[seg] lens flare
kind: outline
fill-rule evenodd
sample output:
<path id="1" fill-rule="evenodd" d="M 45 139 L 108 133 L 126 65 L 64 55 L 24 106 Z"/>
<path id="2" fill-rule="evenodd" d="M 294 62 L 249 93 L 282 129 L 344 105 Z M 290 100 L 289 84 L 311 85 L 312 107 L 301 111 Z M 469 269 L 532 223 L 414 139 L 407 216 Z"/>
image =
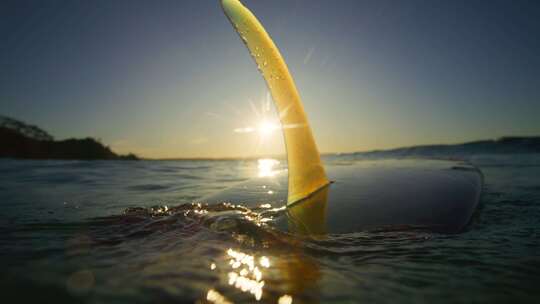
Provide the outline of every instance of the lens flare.
<path id="1" fill-rule="evenodd" d="M 260 123 L 257 129 L 259 133 L 260 137 L 261 135 L 262 137 L 271 135 L 275 130 L 279 130 L 280 128 L 279 126 L 269 121 L 267 121 L 265 120 Z"/>

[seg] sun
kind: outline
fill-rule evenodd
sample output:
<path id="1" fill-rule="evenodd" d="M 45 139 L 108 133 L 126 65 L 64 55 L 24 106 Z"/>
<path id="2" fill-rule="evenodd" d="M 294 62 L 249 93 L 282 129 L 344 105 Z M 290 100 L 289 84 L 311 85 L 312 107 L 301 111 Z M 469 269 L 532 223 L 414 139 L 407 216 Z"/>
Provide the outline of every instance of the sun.
<path id="1" fill-rule="evenodd" d="M 279 126 L 269 121 L 265 120 L 263 120 L 263 121 L 259 123 L 257 130 L 260 136 L 268 136 L 272 134 L 275 130 L 279 129 Z"/>
<path id="2" fill-rule="evenodd" d="M 258 151 L 260 147 L 266 144 L 274 143 L 275 135 L 283 129 L 279 119 L 279 115 L 272 106 L 271 94 L 267 93 L 262 97 L 260 106 L 256 106 L 250 99 L 249 102 L 251 113 L 242 116 L 250 118 L 250 123 L 246 124 L 242 127 L 233 129 L 234 133 L 246 134 L 250 134 L 256 138 L 257 142 L 255 149 Z"/>

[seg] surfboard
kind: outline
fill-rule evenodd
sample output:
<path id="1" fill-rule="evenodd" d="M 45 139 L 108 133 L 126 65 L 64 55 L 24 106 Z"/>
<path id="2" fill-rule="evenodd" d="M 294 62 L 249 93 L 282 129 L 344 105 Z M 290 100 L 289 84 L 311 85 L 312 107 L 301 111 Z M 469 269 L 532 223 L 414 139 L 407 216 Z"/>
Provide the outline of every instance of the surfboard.
<path id="1" fill-rule="evenodd" d="M 259 178 L 226 190 L 220 194 L 200 199 L 205 203 L 226 203 L 243 205 L 268 215 L 273 225 L 278 228 L 301 234 L 318 235 L 329 233 L 348 233 L 374 229 L 400 229 L 419 228 L 452 233 L 462 231 L 469 221 L 478 204 L 482 187 L 482 176 L 479 170 L 467 164 L 452 161 L 400 160 L 361 161 L 344 165 L 331 165 L 324 168 L 295 83 L 279 50 L 256 16 L 238 0 L 221 0 L 223 11 L 248 49 L 268 87 L 279 115 L 287 152 L 288 172 L 282 175 Z"/>
<path id="2" fill-rule="evenodd" d="M 327 166 L 327 173 L 332 181 L 330 185 L 314 193 L 307 198 L 284 208 L 282 212 L 277 212 L 272 224 L 278 229 L 287 231 L 313 235 L 330 233 L 335 234 L 385 229 L 426 229 L 431 231 L 447 233 L 458 233 L 466 227 L 478 206 L 482 187 L 482 173 L 474 167 L 463 162 L 434 160 L 379 160 L 375 161 L 362 161 L 352 164 Z M 271 177 L 258 177 L 211 196 L 200 198 L 200 202 L 212 204 L 225 203 L 238 204 L 260 212 L 267 210 L 278 210 L 286 206 L 287 198 L 287 173 L 283 172 Z"/>

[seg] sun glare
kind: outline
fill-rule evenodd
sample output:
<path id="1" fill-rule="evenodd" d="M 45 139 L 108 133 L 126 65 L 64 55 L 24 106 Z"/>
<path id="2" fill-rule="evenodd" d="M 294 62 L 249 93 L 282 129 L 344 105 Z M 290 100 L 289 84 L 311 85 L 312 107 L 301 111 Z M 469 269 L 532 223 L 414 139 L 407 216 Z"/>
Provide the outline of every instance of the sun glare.
<path id="1" fill-rule="evenodd" d="M 276 130 L 279 129 L 279 126 L 271 122 L 267 121 L 262 121 L 259 125 L 257 129 L 258 131 L 261 136 L 267 136 L 271 134 Z"/>
<path id="2" fill-rule="evenodd" d="M 261 101 L 261 106 L 259 110 L 250 100 L 251 111 L 254 117 L 252 124 L 245 127 L 235 128 L 234 131 L 236 133 L 252 133 L 258 137 L 261 142 L 268 140 L 274 134 L 276 130 L 281 130 L 281 126 L 280 122 L 276 119 L 272 118 L 271 107 L 271 100 L 269 95 L 265 95 L 267 96 Z"/>
<path id="3" fill-rule="evenodd" d="M 271 95 L 267 92 L 261 99 L 259 107 L 253 101 L 249 100 L 249 108 L 239 111 L 241 118 L 235 121 L 244 125 L 233 129 L 233 133 L 244 134 L 252 138 L 253 147 L 250 153 L 253 155 L 265 155 L 276 154 L 276 146 L 279 142 L 282 129 L 286 129 L 291 126 L 282 126 L 280 120 L 281 115 L 275 112 L 275 109 L 272 105 Z M 275 151 L 271 153 L 268 151 Z"/>

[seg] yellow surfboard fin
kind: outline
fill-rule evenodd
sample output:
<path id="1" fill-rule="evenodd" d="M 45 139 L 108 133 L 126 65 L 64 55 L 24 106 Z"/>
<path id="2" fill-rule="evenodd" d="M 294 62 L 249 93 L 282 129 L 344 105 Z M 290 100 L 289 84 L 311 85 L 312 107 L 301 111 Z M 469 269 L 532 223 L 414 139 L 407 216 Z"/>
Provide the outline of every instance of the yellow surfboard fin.
<path id="1" fill-rule="evenodd" d="M 254 15 L 239 0 L 221 0 L 223 10 L 235 29 L 250 52 L 266 82 L 278 111 L 287 151 L 289 181 L 288 182 L 288 205 L 303 199 L 323 187 L 329 184 L 322 162 L 298 92 L 293 79 L 284 60 L 274 42 Z"/>
<path id="2" fill-rule="evenodd" d="M 315 238 L 323 237 L 327 233 L 326 228 L 326 218 L 329 187 L 323 187 L 297 203 L 289 204 L 287 207 L 287 215 L 289 231 L 300 235 L 311 236 Z"/>

